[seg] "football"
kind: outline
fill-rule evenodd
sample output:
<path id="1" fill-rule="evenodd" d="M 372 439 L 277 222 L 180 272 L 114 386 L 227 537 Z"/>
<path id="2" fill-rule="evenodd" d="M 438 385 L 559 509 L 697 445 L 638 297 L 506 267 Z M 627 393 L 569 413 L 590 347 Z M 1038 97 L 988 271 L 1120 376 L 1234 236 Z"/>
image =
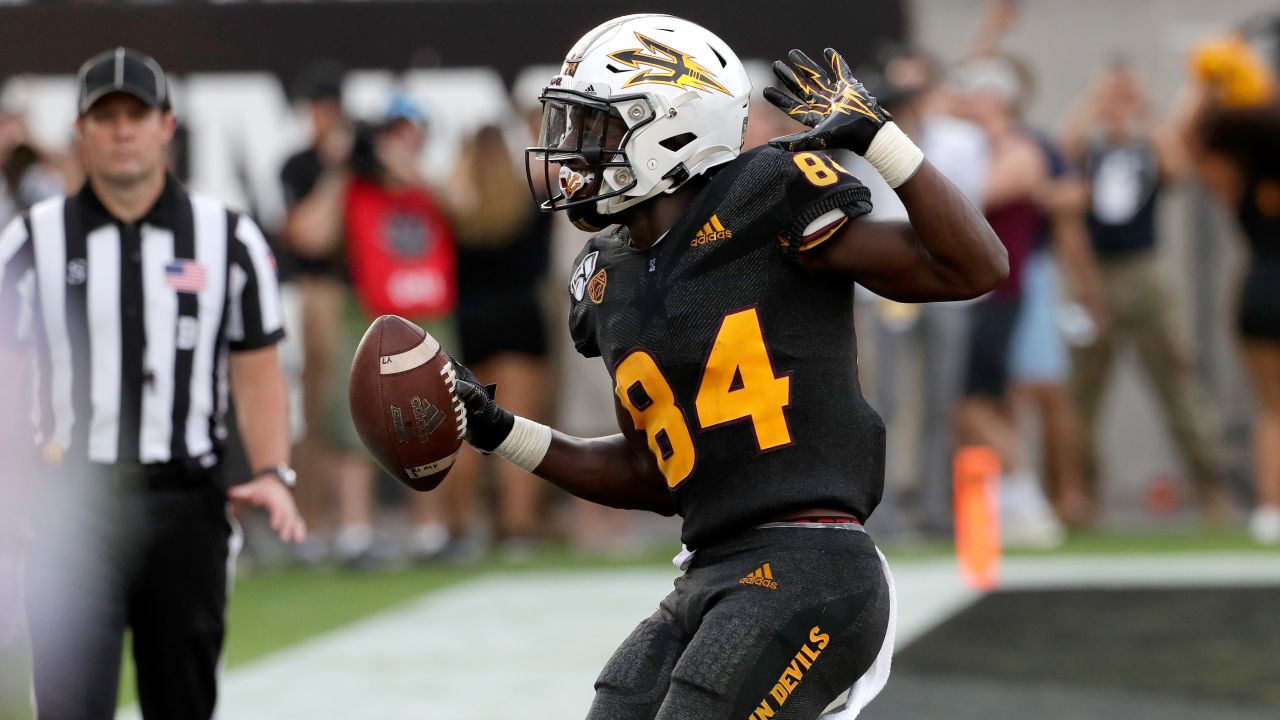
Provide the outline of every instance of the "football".
<path id="1" fill-rule="evenodd" d="M 399 316 L 383 315 L 373 322 L 360 342 L 352 363 L 349 385 L 349 405 L 354 424 L 363 443 L 384 470 L 415 490 L 426 491 L 433 489 L 443 480 L 456 459 L 466 431 L 465 408 L 454 392 L 456 378 L 453 364 L 435 339 L 421 328 Z"/>

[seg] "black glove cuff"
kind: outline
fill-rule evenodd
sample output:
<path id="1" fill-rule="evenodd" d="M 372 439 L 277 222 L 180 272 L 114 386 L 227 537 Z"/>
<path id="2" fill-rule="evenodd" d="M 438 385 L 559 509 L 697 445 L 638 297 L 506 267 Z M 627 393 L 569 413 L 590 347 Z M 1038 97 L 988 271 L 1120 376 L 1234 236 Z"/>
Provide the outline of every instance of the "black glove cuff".
<path id="1" fill-rule="evenodd" d="M 831 147 L 850 150 L 860 156 L 864 156 L 879 130 L 883 127 L 883 123 L 877 124 L 867 120 L 863 120 L 849 123 L 833 129 L 829 143 Z"/>
<path id="2" fill-rule="evenodd" d="M 492 392 L 474 383 L 459 379 L 457 383 L 458 396 L 466 404 L 468 415 L 467 441 L 476 449 L 486 453 L 492 452 L 508 437 L 514 425 L 514 415 L 497 404 L 492 397 Z"/>

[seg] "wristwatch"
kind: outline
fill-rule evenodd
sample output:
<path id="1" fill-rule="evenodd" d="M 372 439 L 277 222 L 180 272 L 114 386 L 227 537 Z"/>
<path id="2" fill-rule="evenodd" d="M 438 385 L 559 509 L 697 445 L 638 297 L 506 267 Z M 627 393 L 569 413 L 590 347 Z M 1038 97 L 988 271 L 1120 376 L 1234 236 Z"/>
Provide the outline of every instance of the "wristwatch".
<path id="1" fill-rule="evenodd" d="M 297 482 L 297 472 L 286 463 L 280 463 L 274 466 L 257 471 L 253 476 L 254 479 L 267 475 L 275 476 L 278 479 L 289 489 L 295 489 Z"/>

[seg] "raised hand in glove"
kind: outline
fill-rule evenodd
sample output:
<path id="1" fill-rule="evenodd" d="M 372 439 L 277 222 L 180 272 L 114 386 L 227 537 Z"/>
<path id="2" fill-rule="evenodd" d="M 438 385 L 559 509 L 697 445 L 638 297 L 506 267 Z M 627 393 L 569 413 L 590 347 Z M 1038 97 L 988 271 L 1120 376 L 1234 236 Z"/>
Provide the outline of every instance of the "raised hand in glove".
<path id="1" fill-rule="evenodd" d="M 774 88 L 765 88 L 765 98 L 795 119 L 809 126 L 810 130 L 773 139 L 769 144 L 787 151 L 846 149 L 863 156 L 881 175 L 890 187 L 897 188 L 911 178 L 924 162 L 923 152 L 892 122 L 892 118 L 852 75 L 844 58 L 829 47 L 824 54 L 829 67 L 820 66 L 799 50 L 792 50 L 788 55 L 789 64 L 774 62 L 773 69 L 783 85 L 794 97 Z"/>
<path id="2" fill-rule="evenodd" d="M 766 99 L 794 119 L 808 126 L 812 130 L 772 139 L 770 145 L 789 151 L 845 149 L 864 156 L 875 136 L 892 117 L 852 74 L 845 59 L 833 49 L 827 48 L 824 53 L 827 62 L 826 66 L 816 63 L 800 50 L 792 50 L 788 55 L 789 64 L 776 60 L 773 65 L 774 72 L 790 95 L 772 87 L 766 87 L 763 92 Z"/>
<path id="3" fill-rule="evenodd" d="M 455 392 L 465 405 L 467 412 L 467 423 L 466 440 L 476 449 L 486 453 L 491 452 L 505 440 L 512 430 L 514 423 L 514 415 L 497 404 L 494 398 L 496 388 L 492 385 L 484 386 L 471 371 L 450 355 L 456 374 Z"/>

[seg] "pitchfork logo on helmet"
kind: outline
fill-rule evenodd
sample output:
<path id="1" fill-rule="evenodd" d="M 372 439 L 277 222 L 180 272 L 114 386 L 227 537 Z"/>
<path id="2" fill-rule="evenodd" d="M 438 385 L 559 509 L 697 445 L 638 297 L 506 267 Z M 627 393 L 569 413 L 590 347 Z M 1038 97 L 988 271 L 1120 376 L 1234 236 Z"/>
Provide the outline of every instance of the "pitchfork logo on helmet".
<path id="1" fill-rule="evenodd" d="M 717 81 L 712 72 L 692 59 L 689 55 L 636 32 L 635 36 L 645 47 L 612 52 L 609 57 L 631 68 L 639 69 L 641 65 L 646 65 L 653 69 L 645 69 L 624 83 L 623 88 L 648 83 L 671 85 L 677 87 L 719 92 L 729 95 L 729 91 Z M 642 50 L 646 50 L 657 55 L 645 55 Z"/>
<path id="2" fill-rule="evenodd" d="M 596 230 L 614 221 L 606 217 L 660 194 L 673 192 L 689 179 L 735 159 L 741 151 L 751 87 L 747 73 L 733 51 L 715 35 L 693 23 L 669 15 L 645 14 L 616 18 L 586 33 L 566 55 L 561 73 L 550 80 L 542 91 L 543 121 L 538 145 L 525 151 L 530 186 L 546 211 L 566 209 L 581 229 Z"/>

